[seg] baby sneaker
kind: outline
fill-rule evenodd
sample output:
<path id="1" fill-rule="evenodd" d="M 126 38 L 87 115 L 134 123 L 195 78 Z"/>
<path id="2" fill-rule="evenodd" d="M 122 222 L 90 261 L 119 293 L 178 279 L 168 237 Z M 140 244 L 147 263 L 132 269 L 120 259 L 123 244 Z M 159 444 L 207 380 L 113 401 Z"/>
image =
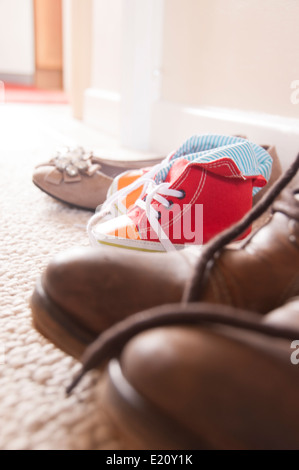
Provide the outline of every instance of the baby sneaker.
<path id="1" fill-rule="evenodd" d="M 103 220 L 121 215 L 126 214 L 129 207 L 131 207 L 142 194 L 144 183 L 152 176 L 165 164 L 166 159 L 154 168 L 149 167 L 127 170 L 115 177 L 107 192 L 106 202 L 97 208 L 103 215 Z M 253 206 L 257 203 L 268 189 L 274 184 L 282 173 L 282 169 L 275 145 L 262 145 L 272 159 L 272 169 L 270 178 L 266 186 L 259 190 L 253 197 Z M 171 154 L 168 158 L 168 163 L 174 154 Z M 125 195 L 122 200 L 121 196 L 123 193 Z"/>
<path id="2" fill-rule="evenodd" d="M 271 173 L 272 159 L 266 150 L 242 138 L 213 135 L 193 136 L 175 153 L 166 158 L 162 163 L 147 171 L 140 177 L 114 195 L 90 221 L 88 230 L 92 245 L 109 245 L 144 251 L 170 251 L 191 244 L 201 245 L 220 232 L 242 218 L 252 205 L 252 196 L 267 183 Z M 105 217 L 113 212 L 112 207 L 123 214 L 105 221 Z M 136 201 L 136 191 L 142 193 Z M 250 229 L 240 237 L 246 236 Z"/>

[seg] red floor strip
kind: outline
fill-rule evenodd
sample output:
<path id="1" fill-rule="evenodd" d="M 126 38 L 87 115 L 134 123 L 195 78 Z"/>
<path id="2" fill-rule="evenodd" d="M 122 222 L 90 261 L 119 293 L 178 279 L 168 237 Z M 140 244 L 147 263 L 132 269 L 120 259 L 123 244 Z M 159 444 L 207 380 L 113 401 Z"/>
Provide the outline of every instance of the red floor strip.
<path id="1" fill-rule="evenodd" d="M 68 104 L 68 99 L 64 91 L 56 90 L 49 90 L 39 89 L 35 87 L 15 84 L 7 83 L 0 82 L 0 90 L 1 100 L 7 103 L 23 103 L 46 104 Z"/>

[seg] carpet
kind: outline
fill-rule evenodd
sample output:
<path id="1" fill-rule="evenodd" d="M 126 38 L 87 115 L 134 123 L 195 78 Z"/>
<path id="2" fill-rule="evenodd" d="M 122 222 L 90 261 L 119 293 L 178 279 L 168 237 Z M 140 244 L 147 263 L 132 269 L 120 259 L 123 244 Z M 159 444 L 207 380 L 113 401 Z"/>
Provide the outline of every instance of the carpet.
<path id="1" fill-rule="evenodd" d="M 65 395 L 65 388 L 80 367 L 78 361 L 60 351 L 34 329 L 32 325 L 29 302 L 36 280 L 44 270 L 50 260 L 55 254 L 71 247 L 88 245 L 87 234 L 78 225 L 85 225 L 92 213 L 74 209 L 56 201 L 38 190 L 30 181 L 35 164 L 48 160 L 56 146 L 79 143 L 89 147 L 107 147 L 111 153 L 117 150 L 117 144 L 113 139 L 103 136 L 71 118 L 69 108 L 65 106 L 39 106 L 5 104 L 0 106 L 0 221 L 0 386 L 0 449 L 36 450 L 41 449 L 87 450 L 92 449 L 120 449 L 122 444 L 116 438 L 101 403 L 101 373 L 97 371 L 88 374 L 69 399 Z"/>

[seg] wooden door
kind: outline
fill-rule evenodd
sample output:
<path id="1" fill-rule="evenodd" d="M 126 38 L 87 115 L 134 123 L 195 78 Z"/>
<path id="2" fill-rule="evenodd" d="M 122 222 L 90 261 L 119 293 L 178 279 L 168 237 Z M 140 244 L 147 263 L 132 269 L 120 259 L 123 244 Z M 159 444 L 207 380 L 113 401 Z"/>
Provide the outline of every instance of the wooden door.
<path id="1" fill-rule="evenodd" d="M 35 36 L 35 83 L 37 87 L 48 89 L 63 89 L 63 50 L 62 27 L 62 0 L 34 0 Z"/>

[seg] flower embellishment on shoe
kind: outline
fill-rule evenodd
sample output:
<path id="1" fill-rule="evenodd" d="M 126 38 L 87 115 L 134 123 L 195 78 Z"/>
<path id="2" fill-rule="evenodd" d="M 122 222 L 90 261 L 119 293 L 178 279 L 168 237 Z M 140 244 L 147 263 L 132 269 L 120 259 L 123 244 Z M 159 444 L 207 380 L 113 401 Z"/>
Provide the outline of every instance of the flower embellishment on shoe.
<path id="1" fill-rule="evenodd" d="M 93 163 L 92 159 L 93 157 L 93 153 L 81 147 L 65 147 L 58 150 L 50 161 L 46 163 L 47 166 L 54 167 L 45 176 L 45 180 L 50 183 L 58 185 L 63 181 L 66 183 L 81 182 L 82 175 L 91 176 L 101 167 L 99 163 Z"/>

